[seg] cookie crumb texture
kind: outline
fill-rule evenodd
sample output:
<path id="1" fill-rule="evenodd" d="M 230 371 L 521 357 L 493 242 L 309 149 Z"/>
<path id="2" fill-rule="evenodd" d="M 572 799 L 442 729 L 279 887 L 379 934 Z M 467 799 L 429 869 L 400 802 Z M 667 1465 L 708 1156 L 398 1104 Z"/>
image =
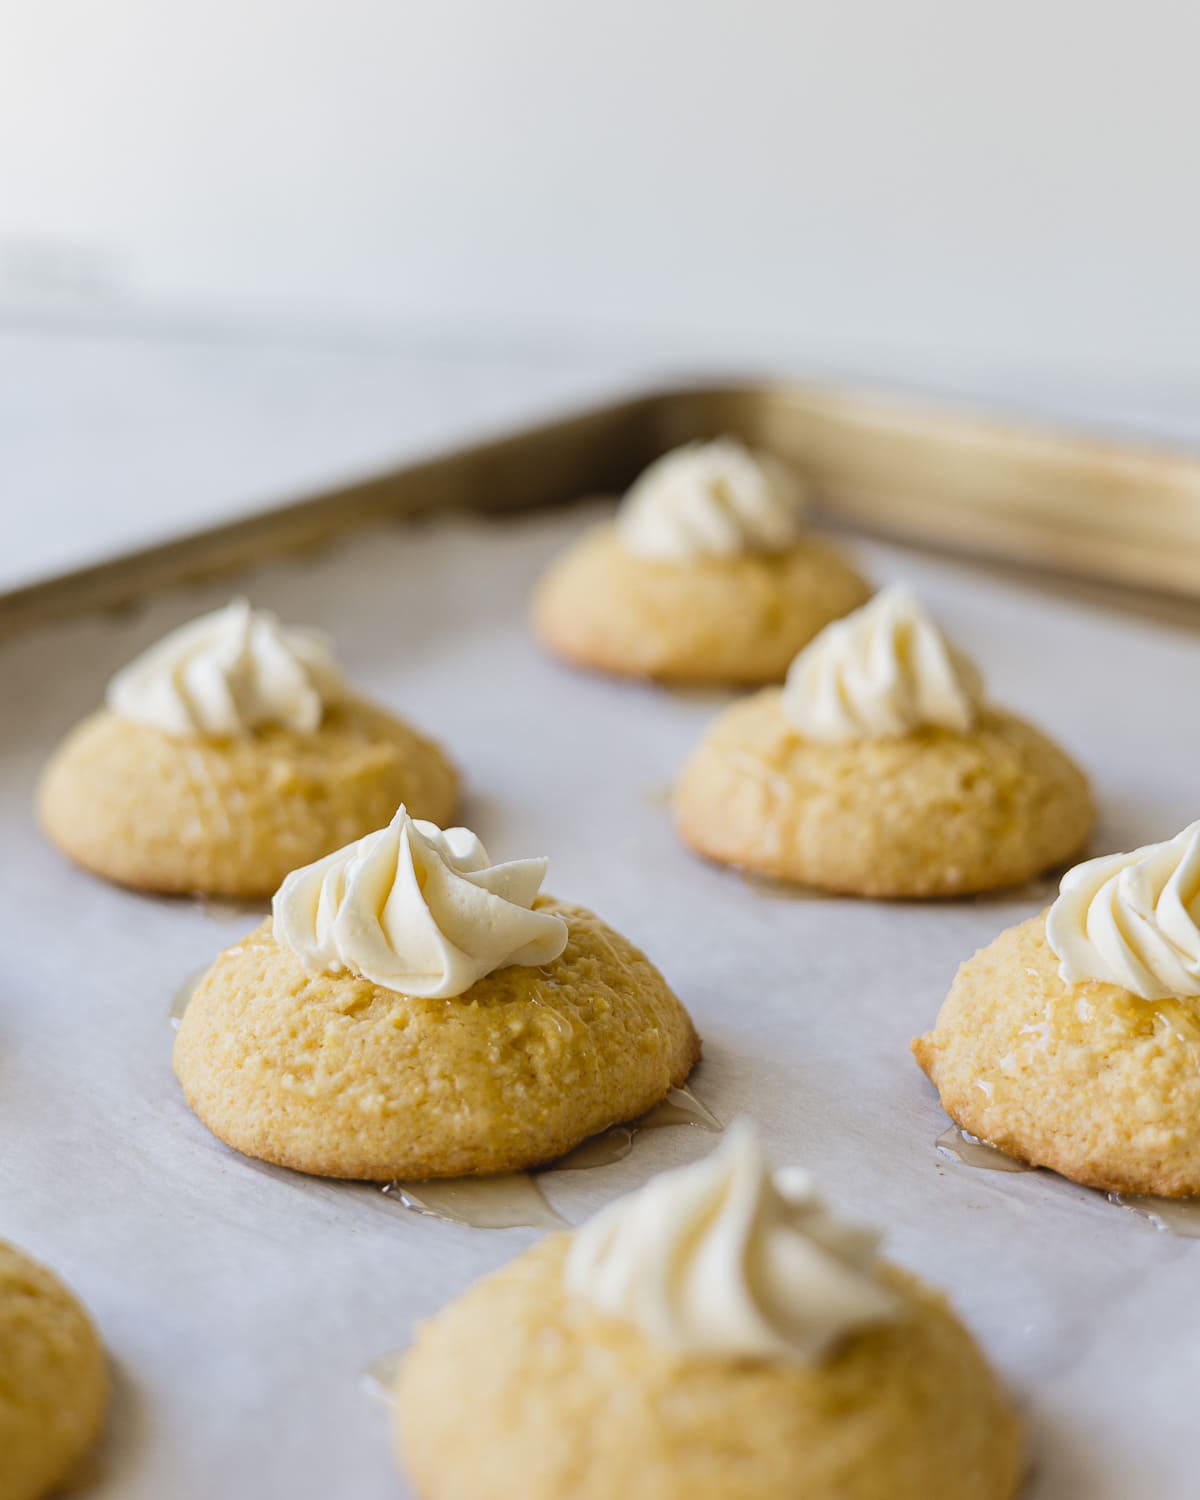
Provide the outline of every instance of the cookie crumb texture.
<path id="1" fill-rule="evenodd" d="M 452 820 L 458 796 L 458 775 L 439 747 L 401 721 L 360 699 L 330 707 L 318 729 L 309 735 L 271 726 L 246 737 L 223 740 L 178 739 L 102 710 L 69 733 L 45 771 L 38 797 L 41 824 L 52 841 L 76 862 L 114 882 L 150 891 L 245 899 L 269 897 L 288 873 L 388 823 L 402 801 L 414 816 L 445 824 Z"/>
<path id="2" fill-rule="evenodd" d="M 515 966 L 490 974 L 456 999 L 424 999 L 405 996 L 353 977 L 310 973 L 274 939 L 269 921 L 217 959 L 188 1005 L 177 1034 L 174 1065 L 190 1107 L 219 1138 L 249 1156 L 317 1175 L 376 1180 L 474 1175 L 519 1170 L 555 1159 L 592 1134 L 644 1112 L 686 1079 L 699 1056 L 699 1043 L 687 1012 L 643 954 L 589 911 L 544 898 L 535 904 L 567 919 L 571 936 L 562 956 L 542 968 Z"/>
<path id="3" fill-rule="evenodd" d="M 943 1106 L 959 1126 L 1014 1157 L 1097 1189 L 1175 1197 L 1200 1195 L 1200 1000 L 1145 1001 L 1118 986 L 1092 980 L 1068 986 L 1058 975 L 1058 960 L 1046 942 L 1044 913 L 1006 931 L 961 966 L 932 1031 L 913 1042 L 913 1055 L 939 1091 Z"/>
<path id="4" fill-rule="evenodd" d="M 561 1270 L 570 1238 L 556 1235 L 475 1286 L 421 1329 L 395 1386 L 394 1428 L 397 1453 L 422 1500 L 736 1500 L 1010 1500 L 1017 1492 L 1022 1465 L 1018 1427 L 994 1378 L 970 1336 L 942 1299 L 899 1271 L 887 1275 L 907 1305 L 904 1320 L 863 1332 L 814 1368 L 759 1360 L 683 1359 L 655 1346 L 634 1327 L 600 1318 L 564 1294 Z"/>
<path id="5" fill-rule="evenodd" d="M 783 880 L 841 893 L 883 898 L 953 896 L 1019 884 L 1070 858 L 1085 845 L 1094 815 L 1086 776 L 1050 739 L 1010 713 L 986 708 L 971 732 L 933 728 L 900 738 L 822 745 L 804 739 L 784 720 L 781 690 L 771 687 L 736 704 L 719 717 L 684 766 L 672 797 L 676 824 L 683 841 L 708 858 Z"/>
<path id="6" fill-rule="evenodd" d="M 51 1272 L 6 1243 L 0 1241 L 0 1500 L 36 1500 L 64 1482 L 98 1437 L 107 1403 L 109 1384 L 103 1351 L 93 1326 L 77 1300 Z"/>
<path id="7" fill-rule="evenodd" d="M 810 538 L 782 553 L 699 559 L 685 564 L 651 562 L 632 555 L 620 544 L 615 527 L 608 523 L 588 532 L 551 566 L 536 590 L 533 607 L 534 629 L 544 645 L 556 655 L 583 666 L 612 674 L 685 683 L 758 684 L 782 680 L 794 655 L 825 625 L 865 603 L 872 591 L 866 582 L 831 546 Z"/>

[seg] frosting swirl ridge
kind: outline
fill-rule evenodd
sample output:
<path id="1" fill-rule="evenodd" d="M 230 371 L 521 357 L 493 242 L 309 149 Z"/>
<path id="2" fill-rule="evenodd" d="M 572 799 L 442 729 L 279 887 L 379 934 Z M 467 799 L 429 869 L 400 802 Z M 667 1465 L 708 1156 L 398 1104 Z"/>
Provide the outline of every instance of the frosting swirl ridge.
<path id="1" fill-rule="evenodd" d="M 317 632 L 283 626 L 272 612 L 253 609 L 245 599 L 236 599 L 222 609 L 203 615 L 171 632 L 117 673 L 107 687 L 106 702 L 116 715 L 178 737 L 229 737 L 248 734 L 263 725 L 276 724 L 298 732 L 312 732 L 319 726 L 326 706 L 344 696 L 344 682 L 327 640 Z"/>
<path id="2" fill-rule="evenodd" d="M 828 1213 L 806 1172 L 771 1173 L 758 1137 L 748 1122 L 738 1122 L 718 1150 L 698 1163 L 659 1175 L 640 1190 L 608 1206 L 576 1232 L 565 1267 L 566 1288 L 607 1316 L 631 1321 L 656 1342 L 681 1353 L 763 1357 L 807 1364 L 820 1358 L 840 1339 L 860 1327 L 897 1316 L 899 1299 L 879 1279 L 875 1234 L 839 1223 Z"/>
<path id="3" fill-rule="evenodd" d="M 793 546 L 803 534 L 807 490 L 800 476 L 773 455 L 746 447 L 730 437 L 713 441 L 690 443 L 668 452 L 650 464 L 629 489 L 619 509 L 616 523 L 620 540 L 628 552 L 651 561 L 686 562 L 707 557 L 731 557 L 746 553 L 775 553 Z"/>
<path id="4" fill-rule="evenodd" d="M 489 972 L 513 965 L 541 966 L 559 957 L 567 943 L 567 923 L 556 914 L 533 909 L 548 863 L 542 857 L 493 865 L 481 841 L 467 828 L 440 829 L 433 823 L 412 819 L 402 805 L 388 826 L 288 875 L 273 899 L 274 937 L 312 971 L 353 973 L 385 988 L 416 997 L 460 996 Z"/>
<path id="5" fill-rule="evenodd" d="M 982 681 L 974 664 L 950 644 L 909 588 L 892 585 L 853 613 L 826 626 L 793 660 L 783 689 L 782 710 L 788 722 L 810 740 L 828 743 L 901 737 L 930 725 L 962 732 L 971 729 L 982 694 Z"/>
<path id="6" fill-rule="evenodd" d="M 1059 895 L 1047 914 L 1046 931 L 1048 943 L 1060 961 L 1059 976 L 1068 984 L 1094 979 L 1118 985 L 1147 1001 L 1200 996 L 1200 824 L 1197 820 L 1172 839 L 1123 853 L 1098 857 L 1075 866 L 1062 878 Z"/>

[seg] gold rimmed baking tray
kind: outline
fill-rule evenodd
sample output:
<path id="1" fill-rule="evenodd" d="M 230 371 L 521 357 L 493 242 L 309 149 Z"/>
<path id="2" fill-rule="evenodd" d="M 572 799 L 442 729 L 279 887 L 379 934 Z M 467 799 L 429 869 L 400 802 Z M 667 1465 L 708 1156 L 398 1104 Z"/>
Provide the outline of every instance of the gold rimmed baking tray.
<path id="1" fill-rule="evenodd" d="M 729 433 L 793 461 L 813 481 L 822 520 L 896 540 L 1132 591 L 1113 596 L 1115 602 L 1200 622 L 1200 456 L 985 417 L 892 396 L 803 384 L 752 382 L 653 391 L 435 456 L 268 509 L 261 513 L 0 595 L 0 630 L 8 631 L 46 617 L 118 603 L 158 586 L 309 545 L 371 519 L 457 507 L 503 511 L 563 502 L 580 495 L 621 491 L 649 460 L 677 443 Z"/>

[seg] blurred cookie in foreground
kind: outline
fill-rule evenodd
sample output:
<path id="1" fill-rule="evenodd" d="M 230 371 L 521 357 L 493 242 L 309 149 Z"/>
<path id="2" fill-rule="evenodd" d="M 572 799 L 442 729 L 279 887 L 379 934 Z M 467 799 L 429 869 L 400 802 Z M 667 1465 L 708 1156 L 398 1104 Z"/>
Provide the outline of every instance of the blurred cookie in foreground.
<path id="1" fill-rule="evenodd" d="M 1086 776 L 1053 741 L 1018 717 L 985 701 L 978 671 L 948 641 L 909 590 L 892 586 L 852 615 L 829 626 L 795 658 L 782 689 L 770 688 L 733 705 L 717 718 L 683 768 L 672 796 L 676 824 L 685 843 L 714 860 L 795 884 L 872 897 L 945 897 L 1019 884 L 1068 859 L 1085 845 L 1094 815 Z"/>
<path id="2" fill-rule="evenodd" d="M 932 1031 L 912 1043 L 917 1061 L 937 1088 L 944 1108 L 959 1126 L 1009 1155 L 1099 1189 L 1178 1197 L 1200 1195 L 1200 821 L 1166 842 L 1081 863 L 1063 878 L 1059 897 L 1047 912 L 1007 930 L 961 966 Z"/>
<path id="3" fill-rule="evenodd" d="M 288 877 L 275 896 L 273 918 L 219 956 L 194 993 L 178 1029 L 173 1063 L 190 1107 L 218 1137 L 249 1156 L 318 1175 L 379 1180 L 513 1172 L 554 1159 L 598 1131 L 644 1113 L 685 1080 L 699 1057 L 699 1042 L 686 1011 L 646 956 L 588 910 L 539 894 L 547 863 L 541 858 L 494 864 L 473 832 L 413 820 L 402 807 L 387 827 Z"/>
<path id="4" fill-rule="evenodd" d="M 458 775 L 441 749 L 411 726 L 350 692 L 324 636 L 282 625 L 273 615 L 240 600 L 175 630 L 117 674 L 108 687 L 105 707 L 77 726 L 54 754 L 37 793 L 40 819 L 49 838 L 77 863 L 115 882 L 150 891 L 250 899 L 269 896 L 288 872 L 381 825 L 403 800 L 420 816 L 447 822 L 458 803 Z"/>
<path id="5" fill-rule="evenodd" d="M 37 1500 L 64 1485 L 99 1437 L 109 1397 L 109 1381 L 103 1349 L 91 1321 L 72 1293 L 47 1269 L 7 1243 L 0 1241 L 0 1497 L 4 1500 Z"/>
<path id="6" fill-rule="evenodd" d="M 871 594 L 868 585 L 834 548 L 806 530 L 806 488 L 800 476 L 778 459 L 728 438 L 676 448 L 649 466 L 624 497 L 616 519 L 587 532 L 548 571 L 534 595 L 533 618 L 537 635 L 553 653 L 577 664 L 613 674 L 686 683 L 755 684 L 780 680 L 795 653 L 824 625 L 860 605 Z"/>
<path id="7" fill-rule="evenodd" d="M 707 1160 L 663 1175 L 605 1209 L 573 1234 L 553 1236 L 477 1284 L 421 1328 L 393 1386 L 397 1455 L 424 1500 L 508 1500 L 771 1500 L 1009 1500 L 1017 1492 L 1022 1465 L 1018 1427 L 995 1378 L 973 1340 L 940 1296 L 877 1257 L 875 1235 L 845 1225 L 827 1211 L 806 1173 L 772 1173 L 752 1129 L 741 1124 Z"/>

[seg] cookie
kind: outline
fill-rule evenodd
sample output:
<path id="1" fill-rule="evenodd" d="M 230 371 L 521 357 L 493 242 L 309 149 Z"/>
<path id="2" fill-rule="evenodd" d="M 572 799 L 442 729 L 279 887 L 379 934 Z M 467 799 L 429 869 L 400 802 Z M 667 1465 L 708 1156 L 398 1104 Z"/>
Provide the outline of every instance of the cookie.
<path id="1" fill-rule="evenodd" d="M 886 1270 L 883 1278 L 900 1305 L 900 1317 L 859 1331 L 818 1364 L 808 1365 L 761 1359 L 685 1355 L 662 1347 L 630 1323 L 599 1315 L 565 1290 L 564 1273 L 571 1238 L 554 1235 L 474 1287 L 421 1328 L 395 1382 L 394 1425 L 397 1454 L 423 1500 L 613 1500 L 925 1500 L 1010 1500 L 1020 1483 L 1021 1461 L 1018 1427 L 974 1342 L 943 1300 L 900 1271 Z"/>
<path id="2" fill-rule="evenodd" d="M 869 585 L 835 548 L 814 536 L 804 536 L 781 551 L 699 557 L 684 562 L 647 559 L 633 554 L 622 544 L 615 526 L 608 524 L 589 531 L 553 564 L 536 589 L 533 604 L 534 631 L 547 650 L 568 662 L 610 674 L 668 682 L 756 685 L 780 680 L 797 651 L 830 621 L 861 605 L 870 595 Z"/>
<path id="3" fill-rule="evenodd" d="M 911 1044 L 916 1060 L 938 1090 L 944 1109 L 960 1127 L 1014 1157 L 1097 1189 L 1174 1197 L 1200 1195 L 1200 997 L 1145 1000 L 1125 987 L 1091 978 L 1070 984 L 1059 975 L 1060 960 L 1047 941 L 1045 913 L 1007 930 L 961 966 L 932 1030 Z"/>
<path id="4" fill-rule="evenodd" d="M 687 761 L 675 785 L 672 810 L 683 841 L 707 858 L 777 879 L 840 893 L 887 898 L 947 897 L 1019 884 L 1068 859 L 1085 844 L 1094 814 L 1086 778 L 1066 754 L 1041 732 L 1004 710 L 984 708 L 969 729 L 925 728 L 897 737 L 826 743 L 805 739 L 784 717 L 781 691 L 772 687 L 737 703 L 721 714 Z"/>
<path id="5" fill-rule="evenodd" d="M 269 897 L 288 872 L 385 823 L 403 801 L 418 815 L 440 823 L 451 820 L 458 797 L 458 774 L 439 747 L 407 724 L 365 701 L 348 697 L 329 707 L 316 727 L 306 731 L 268 723 L 247 734 L 221 738 L 176 736 L 103 709 L 76 727 L 56 752 L 42 777 L 37 800 L 40 823 L 50 839 L 75 862 L 112 881 L 146 891 L 246 899 Z"/>
<path id="6" fill-rule="evenodd" d="M 0 1495 L 5 1500 L 36 1500 L 64 1483 L 99 1436 L 108 1400 L 109 1382 L 103 1350 L 89 1318 L 75 1297 L 51 1272 L 11 1246 L 0 1241 Z"/>
<path id="7" fill-rule="evenodd" d="M 244 1154 L 317 1175 L 375 1180 L 431 1178 L 515 1171 L 553 1160 L 599 1130 L 641 1114 L 684 1081 L 699 1057 L 699 1042 L 687 1012 L 643 953 L 582 907 L 540 898 L 533 910 L 560 916 L 567 927 L 566 947 L 552 963 L 497 968 L 454 997 L 407 995 L 352 974 L 314 972 L 277 941 L 268 922 L 219 957 L 196 991 L 178 1028 L 174 1068 L 190 1107 L 218 1137 Z"/>

